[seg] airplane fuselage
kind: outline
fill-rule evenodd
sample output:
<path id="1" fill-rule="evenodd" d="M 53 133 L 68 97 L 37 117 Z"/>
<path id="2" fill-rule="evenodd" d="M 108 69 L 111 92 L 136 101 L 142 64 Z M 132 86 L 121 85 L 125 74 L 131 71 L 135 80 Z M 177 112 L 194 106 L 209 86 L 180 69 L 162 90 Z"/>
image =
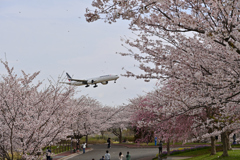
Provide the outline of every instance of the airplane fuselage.
<path id="1" fill-rule="evenodd" d="M 103 76 L 102 76 L 94 78 L 88 79 L 88 84 L 92 83 L 94 80 L 94 83 L 92 84 L 97 83 L 107 83 L 109 81 L 116 80 L 120 77 L 116 75 L 105 75 Z"/>

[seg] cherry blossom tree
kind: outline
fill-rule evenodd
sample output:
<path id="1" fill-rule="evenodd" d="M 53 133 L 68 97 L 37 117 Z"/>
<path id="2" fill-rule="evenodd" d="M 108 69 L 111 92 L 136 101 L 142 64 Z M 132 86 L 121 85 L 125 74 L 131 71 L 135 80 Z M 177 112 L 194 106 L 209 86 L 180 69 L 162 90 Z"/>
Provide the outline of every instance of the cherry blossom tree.
<path id="1" fill-rule="evenodd" d="M 122 39 L 126 44 L 139 50 L 139 53 L 133 52 L 130 48 L 128 53 L 120 53 L 124 56 L 128 55 L 133 57 L 140 62 L 139 68 L 145 72 L 145 74 L 137 75 L 131 72 L 127 71 L 126 76 L 130 76 L 147 79 L 159 79 L 162 84 L 165 80 L 165 95 L 172 104 L 165 107 L 172 111 L 171 116 L 174 117 L 184 114 L 205 114 L 205 121 L 197 119 L 199 125 L 201 121 L 204 126 L 208 128 L 208 136 L 212 137 L 216 134 L 223 133 L 222 135 L 232 130 L 236 123 L 229 125 L 229 121 L 218 121 L 227 117 L 231 117 L 233 109 L 238 107 L 240 89 L 239 86 L 239 72 L 240 34 L 239 11 L 240 5 L 239 1 L 192 0 L 188 1 L 184 0 L 175 1 L 169 0 L 164 1 L 152 0 L 96 0 L 91 4 L 97 9 L 91 12 L 88 8 L 86 15 L 87 21 L 91 22 L 99 19 L 103 19 L 110 24 L 118 19 L 130 20 L 130 29 L 137 32 L 138 36 L 135 40 L 127 39 Z M 224 148 L 223 156 L 229 156 Z M 238 117 L 235 117 L 233 122 L 238 122 Z M 226 149 L 226 143 L 222 143 Z"/>
<path id="2" fill-rule="evenodd" d="M 128 120 L 129 119 L 125 119 L 125 117 L 121 116 L 121 113 L 123 113 L 124 108 L 120 107 L 113 107 L 103 106 L 100 102 L 90 97 L 84 96 L 80 99 L 82 99 L 81 103 L 79 103 L 77 107 L 81 109 L 77 109 L 78 113 L 78 117 L 74 121 L 72 129 L 74 133 L 75 137 L 80 137 L 86 136 L 86 141 L 88 144 L 88 135 L 95 134 L 105 131 L 106 131 L 111 128 L 117 127 L 123 129 L 120 127 L 124 125 L 122 124 Z"/>
<path id="3" fill-rule="evenodd" d="M 145 96 L 139 97 L 131 100 L 131 104 L 129 106 L 135 111 L 132 115 L 132 119 L 133 125 L 135 125 L 139 131 L 147 132 L 146 134 L 142 133 L 146 137 L 141 137 L 140 142 L 141 140 L 149 142 L 149 136 L 151 136 L 151 133 L 154 133 L 154 137 L 158 137 L 158 139 L 159 139 L 166 142 L 167 144 L 167 149 L 168 155 L 170 152 L 170 142 L 177 142 L 181 141 L 185 142 L 185 140 L 189 139 L 191 132 L 192 134 L 193 116 L 188 115 L 184 115 L 174 116 L 173 118 L 169 118 L 169 114 L 171 114 L 172 113 L 167 110 L 163 110 L 166 108 L 162 107 L 168 103 L 170 103 L 165 101 L 157 95 L 157 91 L 149 93 Z"/>
<path id="4" fill-rule="evenodd" d="M 113 109 L 115 110 L 114 114 L 111 118 L 110 125 L 112 126 L 107 129 L 112 132 L 114 135 L 118 137 L 119 141 L 119 143 L 122 143 L 123 139 L 122 138 L 123 135 L 122 134 L 123 130 L 126 130 L 130 125 L 131 127 L 131 116 L 133 113 L 129 107 L 127 106 L 129 105 L 122 105 L 124 106 L 119 106 Z"/>
<path id="5" fill-rule="evenodd" d="M 35 84 L 32 82 L 40 72 L 36 72 L 30 75 L 22 71 L 23 76 L 22 77 L 15 74 L 13 68 L 8 67 L 8 62 L 1 62 L 5 66 L 7 73 L 6 75 L 1 75 L 0 88 L 1 91 L 0 96 L 0 148 L 0 158 L 6 157 L 9 160 L 13 160 L 16 153 L 20 153 L 22 158 L 29 159 L 36 159 L 38 153 L 43 148 L 66 137 L 70 133 L 68 128 L 75 116 L 74 102 L 72 99 L 75 93 L 75 89 L 72 87 L 62 85 L 56 82 L 49 81 L 49 85 L 42 89 L 42 81 Z"/>
<path id="6" fill-rule="evenodd" d="M 203 137 L 211 137 L 212 149 L 211 155 L 216 153 L 215 146 L 215 136 L 222 134 L 227 140 L 230 133 L 240 129 L 236 127 L 239 123 L 239 116 L 234 114 L 236 110 L 239 110 L 239 106 L 235 103 L 231 102 L 226 103 L 222 103 L 219 101 L 220 97 L 218 97 L 212 93 L 202 92 L 202 97 L 199 93 L 199 91 L 204 90 L 204 86 L 197 84 L 203 88 L 198 87 L 199 90 L 190 87 L 191 85 L 187 83 L 186 79 L 185 83 L 171 83 L 171 87 L 166 87 L 165 90 L 161 90 L 161 94 L 170 98 L 172 104 L 171 111 L 174 116 L 179 115 L 187 114 L 188 115 L 195 116 L 194 122 L 194 126 L 200 128 L 204 129 L 208 129 L 206 133 Z M 224 154 L 227 155 L 227 149 L 228 143 L 223 141 Z M 209 98 L 206 94 L 211 95 Z M 180 88 L 179 84 L 182 86 Z"/>
<path id="7" fill-rule="evenodd" d="M 79 103 L 77 107 L 78 108 L 80 108 L 77 110 L 78 114 L 77 118 L 73 121 L 72 129 L 74 133 L 74 136 L 80 138 L 84 136 L 86 136 L 86 143 L 88 143 L 88 135 L 100 132 L 102 126 L 101 123 L 103 123 L 102 120 L 102 112 L 101 114 L 102 109 L 102 105 L 96 100 L 90 97 L 84 96 L 82 96 L 81 99 L 82 99 L 82 103 Z"/>

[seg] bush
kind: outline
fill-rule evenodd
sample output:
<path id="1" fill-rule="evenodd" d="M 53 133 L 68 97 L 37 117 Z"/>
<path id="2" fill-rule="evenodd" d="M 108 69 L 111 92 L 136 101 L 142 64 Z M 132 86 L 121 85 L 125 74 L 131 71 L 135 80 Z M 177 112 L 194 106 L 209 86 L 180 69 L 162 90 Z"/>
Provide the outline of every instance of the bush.
<path id="1" fill-rule="evenodd" d="M 88 140 L 88 143 L 91 144 L 103 144 L 107 142 L 107 140 L 103 139 L 92 139 L 92 138 Z"/>
<path id="2" fill-rule="evenodd" d="M 132 136 L 125 136 L 127 137 L 123 137 L 123 140 L 134 142 L 134 137 Z"/>

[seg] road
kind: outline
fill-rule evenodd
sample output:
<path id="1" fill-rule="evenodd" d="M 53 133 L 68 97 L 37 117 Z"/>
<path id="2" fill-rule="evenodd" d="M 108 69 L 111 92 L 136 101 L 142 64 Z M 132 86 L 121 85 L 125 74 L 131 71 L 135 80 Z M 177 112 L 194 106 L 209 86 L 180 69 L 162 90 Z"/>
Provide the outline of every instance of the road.
<path id="1" fill-rule="evenodd" d="M 111 160 L 119 160 L 118 158 L 119 152 L 122 152 L 125 158 L 127 152 L 129 151 L 131 156 L 131 160 L 151 160 L 158 152 L 158 148 L 128 148 L 123 146 L 117 145 L 111 145 L 113 146 L 109 149 L 108 149 L 106 144 L 95 144 L 97 145 L 93 145 L 87 146 L 93 148 L 93 150 L 88 152 L 84 154 L 81 154 L 69 159 L 70 160 L 91 160 L 94 158 L 95 160 L 99 160 L 101 157 L 105 155 L 106 151 L 107 150 L 109 150 L 109 152 L 111 156 Z M 123 159 L 126 160 L 126 158 Z"/>

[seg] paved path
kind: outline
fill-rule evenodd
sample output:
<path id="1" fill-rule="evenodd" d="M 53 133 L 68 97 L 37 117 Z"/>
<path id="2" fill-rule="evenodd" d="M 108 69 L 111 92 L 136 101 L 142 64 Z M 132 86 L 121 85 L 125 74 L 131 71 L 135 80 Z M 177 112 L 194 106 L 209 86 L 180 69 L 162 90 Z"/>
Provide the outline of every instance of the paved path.
<path id="1" fill-rule="evenodd" d="M 130 145 L 125 145 L 125 146 L 121 144 L 120 145 L 114 144 L 116 145 L 112 145 L 112 147 L 109 151 L 112 157 L 111 160 L 118 160 L 118 155 L 120 151 L 121 151 L 125 156 L 127 151 L 129 151 L 131 156 L 132 156 L 132 160 L 152 160 L 155 156 L 158 151 L 158 150 L 157 146 L 144 146 L 146 148 L 143 148 L 143 146 Z M 72 153 L 69 151 L 53 156 L 53 160 L 91 160 L 94 158 L 95 160 L 99 160 L 101 156 L 103 156 L 107 150 L 106 146 L 108 146 L 105 144 L 101 144 L 97 145 L 89 145 L 90 148 L 87 149 L 85 154 L 82 154 L 82 152 L 74 153 Z M 187 159 L 192 157 L 183 157 L 171 156 L 163 160 L 174 160 Z M 173 146 L 175 147 L 170 149 L 173 149 L 182 148 L 187 146 Z M 233 148 L 233 150 L 240 150 L 240 148 Z M 187 147 L 196 147 L 196 145 L 192 145 Z M 163 151 L 166 151 L 166 148 L 163 148 Z"/>
<path id="2" fill-rule="evenodd" d="M 111 145 L 113 146 L 109 149 L 107 149 L 107 145 L 103 144 L 100 144 L 96 145 L 91 145 L 87 146 L 93 148 L 93 150 L 83 154 L 81 154 L 71 158 L 68 159 L 71 160 L 91 160 L 94 158 L 95 160 L 99 160 L 106 152 L 106 150 L 109 150 L 109 152 L 111 155 L 111 160 L 118 160 L 119 151 L 120 152 L 122 152 L 124 156 L 124 159 L 127 159 L 125 158 L 127 151 L 129 151 L 131 156 L 131 160 L 152 160 L 152 159 L 158 152 L 158 148 L 128 148 L 123 146 L 117 145 Z"/>
<path id="3" fill-rule="evenodd" d="M 132 160 L 152 160 L 155 156 L 158 151 L 158 148 L 155 146 L 145 146 L 145 148 L 141 147 L 143 146 L 123 145 L 116 145 L 118 144 L 112 145 L 112 148 L 108 149 L 106 147 L 108 145 L 104 144 L 99 144 L 97 145 L 90 145 L 87 147 L 92 147 L 87 149 L 85 154 L 82 154 L 82 152 L 75 153 L 71 153 L 70 151 L 59 154 L 53 157 L 54 160 L 91 160 L 94 158 L 95 160 L 99 160 L 106 152 L 106 150 L 110 150 L 109 151 L 111 155 L 111 160 L 118 160 L 118 156 L 119 152 L 121 152 L 125 155 L 126 155 L 127 151 L 129 151 L 132 158 Z M 182 157 L 172 156 L 164 159 L 165 160 L 177 160 L 191 158 L 189 157 Z M 171 149 L 175 149 L 180 147 L 175 146 L 175 148 L 171 148 Z M 163 151 L 166 151 L 166 148 L 163 148 Z M 124 157 L 125 160 L 125 156 Z"/>

